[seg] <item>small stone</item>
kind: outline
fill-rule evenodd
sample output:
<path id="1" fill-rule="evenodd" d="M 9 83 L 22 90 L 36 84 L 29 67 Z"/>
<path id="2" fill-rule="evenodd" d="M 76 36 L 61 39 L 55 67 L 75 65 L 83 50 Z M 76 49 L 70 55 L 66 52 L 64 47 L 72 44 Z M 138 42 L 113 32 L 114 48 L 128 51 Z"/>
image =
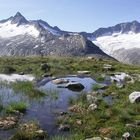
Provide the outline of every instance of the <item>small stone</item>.
<path id="1" fill-rule="evenodd" d="M 69 131 L 70 129 L 70 125 L 64 124 L 65 125 L 61 124 L 59 128 L 60 131 Z"/>
<path id="2" fill-rule="evenodd" d="M 97 109 L 97 105 L 95 104 L 91 104 L 90 106 L 89 104 L 88 110 L 91 111 L 95 111 Z"/>
<path id="3" fill-rule="evenodd" d="M 91 95 L 87 95 L 87 100 L 90 104 L 93 103 L 97 103 L 98 99 L 98 98 Z"/>
<path id="4" fill-rule="evenodd" d="M 52 81 L 54 84 L 64 84 L 69 83 L 69 80 L 63 79 L 56 79 Z"/>
<path id="5" fill-rule="evenodd" d="M 132 124 L 125 124 L 126 127 L 136 127 L 136 125 Z"/>
<path id="6" fill-rule="evenodd" d="M 111 95 L 113 96 L 117 96 L 119 95 L 115 92 L 112 92 Z"/>
<path id="7" fill-rule="evenodd" d="M 127 139 L 127 140 L 131 138 L 131 136 L 129 132 L 125 132 L 122 136 L 123 138 Z"/>
<path id="8" fill-rule="evenodd" d="M 113 132 L 113 128 L 112 127 L 108 127 L 106 128 L 100 128 L 99 130 L 100 134 L 107 136 L 111 134 Z"/>
<path id="9" fill-rule="evenodd" d="M 60 115 L 63 116 L 69 114 L 66 112 L 60 112 Z"/>
<path id="10" fill-rule="evenodd" d="M 90 56 L 86 58 L 88 59 L 86 60 L 94 60 L 96 58 L 92 56 Z"/>
<path id="11" fill-rule="evenodd" d="M 81 74 L 90 74 L 90 71 L 79 71 L 76 73 Z"/>
<path id="12" fill-rule="evenodd" d="M 76 120 L 76 124 L 81 125 L 82 125 L 82 121 L 80 120 Z"/>
<path id="13" fill-rule="evenodd" d="M 77 105 L 73 105 L 73 106 L 68 108 L 69 111 L 76 113 L 83 113 L 84 111 L 82 108 Z"/>
<path id="14" fill-rule="evenodd" d="M 112 140 L 110 138 L 104 137 L 104 140 Z"/>
<path id="15" fill-rule="evenodd" d="M 41 130 L 37 130 L 36 133 L 40 134 L 40 135 L 44 133 L 44 131 L 40 129 Z"/>

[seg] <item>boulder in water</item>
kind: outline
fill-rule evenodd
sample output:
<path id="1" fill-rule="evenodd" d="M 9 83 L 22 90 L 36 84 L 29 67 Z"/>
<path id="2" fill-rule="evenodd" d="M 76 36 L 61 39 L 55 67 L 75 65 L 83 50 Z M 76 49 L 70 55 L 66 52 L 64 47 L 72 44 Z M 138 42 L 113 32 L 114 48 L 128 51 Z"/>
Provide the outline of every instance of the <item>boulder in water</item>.
<path id="1" fill-rule="evenodd" d="M 84 87 L 81 83 L 75 82 L 70 82 L 72 83 L 69 83 L 64 87 L 67 88 L 70 90 L 75 91 L 81 91 L 85 88 Z"/>

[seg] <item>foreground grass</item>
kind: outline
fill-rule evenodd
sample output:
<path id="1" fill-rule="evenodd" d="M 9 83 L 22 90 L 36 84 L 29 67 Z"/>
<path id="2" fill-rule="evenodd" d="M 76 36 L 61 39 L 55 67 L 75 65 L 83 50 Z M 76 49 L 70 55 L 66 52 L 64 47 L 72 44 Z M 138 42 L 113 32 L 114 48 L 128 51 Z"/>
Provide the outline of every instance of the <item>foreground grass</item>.
<path id="1" fill-rule="evenodd" d="M 82 94 L 77 100 L 71 100 L 71 104 L 77 105 L 81 110 L 82 112 L 73 113 L 69 116 L 67 120 L 63 119 L 60 123 L 66 123 L 70 124 L 71 128 L 71 135 L 67 137 L 68 136 L 56 136 L 50 139 L 53 140 L 83 140 L 86 138 L 97 136 L 104 137 L 108 137 L 114 140 L 121 139 L 123 133 L 129 131 L 134 140 L 138 140 L 140 137 L 140 127 L 126 127 L 126 123 L 127 124 L 135 123 L 135 121 L 140 120 L 140 104 L 130 104 L 128 97 L 129 94 L 134 91 L 140 91 L 140 82 L 137 81 L 133 84 L 127 84 L 123 89 L 118 89 L 114 84 L 111 86 L 104 92 L 103 97 L 106 96 L 111 95 L 112 92 L 115 92 L 116 97 L 113 97 L 113 104 L 109 105 L 105 102 L 103 100 L 99 100 L 98 104 L 98 109 L 94 111 L 87 111 L 89 104 L 86 99 L 86 95 Z M 4 57 L 0 59 L 0 73 L 18 73 L 33 74 L 35 77 L 40 78 L 45 74 L 50 74 L 54 76 L 64 76 L 68 74 L 77 74 L 77 71 L 84 70 L 91 71 L 91 76 L 101 82 L 105 80 L 102 74 L 109 75 L 115 72 L 125 72 L 129 74 L 140 74 L 140 67 L 127 65 L 114 61 L 105 60 L 97 59 L 87 60 L 87 58 L 82 58 L 76 57 L 78 58 L 66 57 L 28 57 L 24 58 L 20 57 Z M 13 90 L 17 93 L 22 93 L 27 96 L 31 99 L 36 98 L 42 98 L 47 95 L 36 89 L 34 83 L 28 82 L 20 82 L 18 83 L 13 83 L 12 86 Z M 33 125 L 31 133 L 28 129 L 22 130 L 21 128 L 17 133 L 12 139 L 18 140 L 23 139 L 29 140 L 35 139 L 37 129 L 36 125 Z M 12 103 L 6 108 L 7 112 L 12 112 L 12 110 L 17 110 L 21 112 L 26 111 L 27 106 L 23 103 Z M 40 65 L 47 63 L 51 68 L 46 71 L 42 71 Z M 112 65 L 113 70 L 107 71 L 103 68 L 104 64 Z M 57 92 L 52 92 L 50 97 L 54 100 L 58 99 Z M 100 88 L 98 84 L 93 87 L 94 90 L 98 90 Z M 79 120 L 83 123 L 80 125 L 76 124 L 77 120 Z M 1 105 L 1 110 L 3 107 Z"/>
<path id="2" fill-rule="evenodd" d="M 47 139 L 47 133 L 41 129 L 40 128 L 37 122 L 33 121 L 29 122 L 28 122 L 24 124 L 21 124 L 17 130 L 16 134 L 9 139 L 11 140 L 45 140 L 46 137 Z"/>
<path id="3" fill-rule="evenodd" d="M 22 113 L 25 113 L 27 108 L 27 104 L 23 102 L 15 102 L 11 103 L 7 106 L 5 110 L 6 110 L 6 113 L 11 114 L 9 113 L 14 113 L 14 111 L 18 111 Z"/>
<path id="4" fill-rule="evenodd" d="M 82 70 L 86 70 L 91 71 L 91 74 L 95 76 L 96 76 L 99 74 L 106 73 L 106 72 L 103 67 L 105 63 L 106 64 L 109 64 L 113 66 L 113 71 L 120 71 L 131 73 L 136 73 L 134 72 L 140 73 L 140 71 L 139 67 L 135 66 L 132 66 L 119 63 L 120 62 L 98 59 L 87 60 L 87 58 L 83 57 L 82 58 L 76 57 L 77 58 L 69 57 L 57 57 L 53 56 L 55 57 L 42 57 L 44 58 L 38 57 L 4 57 L 0 58 L 0 73 L 7 73 L 9 72 L 14 73 L 12 72 L 19 73 L 23 72 L 26 74 L 33 74 L 37 77 L 41 77 L 44 73 L 52 74 L 56 76 L 58 75 L 62 76 L 60 75 L 74 74 L 78 72 L 76 71 Z M 47 63 L 50 67 L 50 71 L 49 69 L 47 72 L 45 72 L 40 69 L 40 65 L 43 63 Z M 98 80 L 102 80 L 104 79 L 100 78 L 97 77 Z M 111 73 L 112 71 L 108 71 L 108 73 Z"/>
<path id="5" fill-rule="evenodd" d="M 137 140 L 140 139 L 140 126 L 135 126 L 136 121 L 140 121 L 140 103 L 136 103 L 132 104 L 129 101 L 128 97 L 131 92 L 136 91 L 140 91 L 140 82 L 138 81 L 137 81 L 133 84 L 127 84 L 124 88 L 120 89 L 113 85 L 108 88 L 105 92 L 105 95 L 107 91 L 107 96 L 111 94 L 112 92 L 116 92 L 117 98 L 116 96 L 113 100 L 113 104 L 111 105 L 108 104 L 102 100 L 99 100 L 97 104 L 98 105 L 98 109 L 94 111 L 87 111 L 88 106 L 91 105 L 87 102 L 86 98 L 86 94 L 83 94 L 76 100 L 71 101 L 71 103 L 78 106 L 83 111 L 79 112 L 76 112 L 71 115 L 68 120 L 67 123 L 71 125 L 71 133 L 73 133 L 79 135 L 79 139 L 78 137 L 77 140 L 98 136 L 103 137 L 108 137 L 114 140 L 117 140 L 122 138 L 123 133 L 128 132 L 130 133 L 133 139 L 133 140 Z M 79 120 L 83 123 L 80 125 L 76 124 L 77 120 Z M 66 123 L 63 119 L 61 123 Z"/>
<path id="6" fill-rule="evenodd" d="M 11 88 L 17 93 L 22 93 L 32 99 L 34 98 L 38 99 L 42 98 L 46 96 L 46 94 L 35 87 L 35 85 L 31 82 L 26 81 L 22 82 L 12 83 Z"/>

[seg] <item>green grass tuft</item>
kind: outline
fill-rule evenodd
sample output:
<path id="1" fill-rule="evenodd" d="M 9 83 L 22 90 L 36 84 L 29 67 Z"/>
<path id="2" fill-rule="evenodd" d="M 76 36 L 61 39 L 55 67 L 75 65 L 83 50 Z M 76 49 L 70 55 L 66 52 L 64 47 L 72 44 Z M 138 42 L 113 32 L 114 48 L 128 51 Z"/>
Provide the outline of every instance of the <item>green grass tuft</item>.
<path id="1" fill-rule="evenodd" d="M 13 103 L 9 103 L 11 104 L 7 106 L 5 110 L 7 111 L 5 112 L 9 114 L 10 113 L 14 113 L 14 111 L 18 111 L 22 113 L 25 113 L 27 108 L 27 104 L 23 102 L 11 102 Z"/>
<path id="2" fill-rule="evenodd" d="M 37 89 L 32 82 L 27 82 L 29 81 L 25 82 L 21 82 L 15 83 L 12 84 L 12 88 L 17 94 L 18 92 L 22 93 L 30 98 L 36 98 L 37 99 L 45 97 L 47 95 L 45 93 Z"/>

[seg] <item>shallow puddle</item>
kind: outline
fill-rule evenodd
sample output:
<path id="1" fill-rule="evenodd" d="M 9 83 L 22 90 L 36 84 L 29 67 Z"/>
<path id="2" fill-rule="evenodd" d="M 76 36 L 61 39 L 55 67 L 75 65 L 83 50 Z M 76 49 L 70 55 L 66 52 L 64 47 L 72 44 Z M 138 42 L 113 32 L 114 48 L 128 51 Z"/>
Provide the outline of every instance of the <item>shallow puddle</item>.
<path id="1" fill-rule="evenodd" d="M 96 83 L 92 78 L 88 77 L 67 77 L 62 79 L 68 79 L 69 81 L 73 81 L 81 83 L 85 88 L 80 92 L 78 92 L 72 91 L 66 88 L 58 88 L 57 85 L 53 84 L 52 81 L 45 79 L 43 79 L 43 85 L 41 81 L 39 84 L 39 89 L 44 91 L 45 92 L 47 96 L 44 97 L 39 99 L 38 98 L 34 98 L 32 99 L 25 95 L 19 92 L 20 93 L 16 93 L 11 89 L 7 87 L 1 86 L 0 89 L 0 94 L 2 103 L 5 105 L 9 104 L 11 102 L 15 102 L 13 101 L 19 102 L 17 101 L 22 101 L 26 102 L 29 106 L 24 116 L 22 117 L 21 122 L 25 122 L 34 120 L 38 122 L 43 129 L 47 131 L 49 135 L 59 134 L 63 133 L 58 130 L 58 126 L 56 126 L 56 122 L 58 115 L 59 117 L 60 112 L 67 111 L 69 104 L 69 98 L 75 98 L 80 94 L 83 92 L 90 92 L 92 87 L 92 85 Z M 13 130 L 3 131 L 0 130 L 0 138 L 5 139 L 3 138 L 7 138 L 14 133 L 14 128 Z"/>

